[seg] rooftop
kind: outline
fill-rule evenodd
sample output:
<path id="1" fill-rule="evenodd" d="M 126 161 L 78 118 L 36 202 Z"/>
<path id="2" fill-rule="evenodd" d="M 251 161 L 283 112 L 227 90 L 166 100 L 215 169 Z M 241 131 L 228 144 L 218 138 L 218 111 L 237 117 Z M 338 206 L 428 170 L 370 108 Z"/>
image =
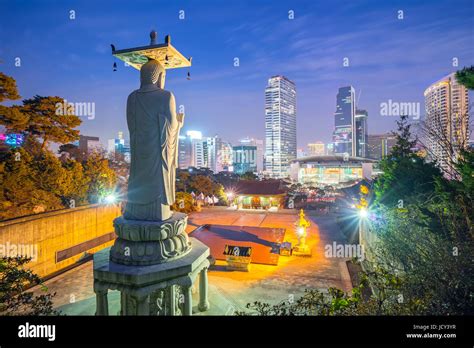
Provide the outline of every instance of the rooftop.
<path id="1" fill-rule="evenodd" d="M 343 155 L 322 155 L 318 156 L 311 156 L 299 158 L 293 161 L 293 163 L 299 162 L 300 163 L 317 162 L 321 163 L 330 162 L 346 162 L 369 163 L 373 163 L 377 162 L 376 160 L 367 158 L 355 157 L 350 156 L 345 160 Z"/>
<path id="2" fill-rule="evenodd" d="M 285 187 L 283 182 L 279 180 L 266 180 L 260 181 L 244 180 L 240 180 L 235 187 L 236 194 L 261 195 L 277 195 L 286 193 Z"/>

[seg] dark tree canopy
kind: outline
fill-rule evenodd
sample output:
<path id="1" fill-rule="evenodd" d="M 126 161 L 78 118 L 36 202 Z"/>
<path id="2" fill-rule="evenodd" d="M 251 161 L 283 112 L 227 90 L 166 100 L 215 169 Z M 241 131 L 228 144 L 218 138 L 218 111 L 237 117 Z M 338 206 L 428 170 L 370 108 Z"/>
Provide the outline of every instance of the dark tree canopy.
<path id="1" fill-rule="evenodd" d="M 467 88 L 471 90 L 474 90 L 474 66 L 469 66 L 471 67 L 464 67 L 463 69 L 456 72 L 456 78 L 459 83 L 463 85 Z"/>

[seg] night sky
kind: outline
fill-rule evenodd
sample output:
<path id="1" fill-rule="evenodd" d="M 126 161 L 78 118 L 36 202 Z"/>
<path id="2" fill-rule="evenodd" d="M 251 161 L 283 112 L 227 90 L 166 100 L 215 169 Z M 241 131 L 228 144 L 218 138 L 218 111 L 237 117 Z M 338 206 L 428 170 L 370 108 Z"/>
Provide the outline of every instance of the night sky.
<path id="1" fill-rule="evenodd" d="M 117 60 L 118 72 L 112 72 L 111 42 L 119 49 L 149 44 L 150 29 L 158 30 L 159 43 L 167 33 L 171 35 L 173 45 L 186 56 L 192 56 L 191 80 L 186 79 L 187 69 L 168 70 L 166 88 L 175 94 L 178 105 L 184 105 L 186 112 L 184 131 L 191 129 L 200 130 L 206 135 L 219 135 L 230 142 L 248 136 L 264 139 L 264 90 L 269 76 L 283 74 L 296 83 L 298 147 L 317 140 L 330 141 L 334 123 L 336 96 L 339 87 L 351 84 L 356 90 L 359 107 L 369 110 L 369 135 L 393 129 L 396 117 L 380 116 L 380 104 L 389 100 L 404 102 L 421 102 L 423 111 L 423 92 L 431 83 L 456 70 L 474 63 L 474 1 L 326 1 L 192 1 L 0 1 L 0 71 L 16 78 L 22 97 L 28 98 L 34 95 L 58 95 L 72 102 L 95 102 L 97 116 L 92 120 L 83 117 L 82 134 L 99 136 L 104 144 L 120 130 L 126 131 L 125 108 L 127 95 L 139 86 L 139 72 Z M 343 67 L 343 58 L 348 56 L 350 67 Z M 15 67 L 15 57 L 21 57 L 21 67 Z M 398 10 L 403 10 L 404 20 L 398 20 Z M 453 57 L 459 60 L 459 68 L 453 67 Z M 234 58 L 239 58 L 240 66 L 234 68 Z M 294 11 L 294 20 L 287 18 L 290 10 Z M 70 20 L 70 10 L 74 10 L 76 19 Z M 179 19 L 180 10 L 184 10 L 185 20 Z"/>

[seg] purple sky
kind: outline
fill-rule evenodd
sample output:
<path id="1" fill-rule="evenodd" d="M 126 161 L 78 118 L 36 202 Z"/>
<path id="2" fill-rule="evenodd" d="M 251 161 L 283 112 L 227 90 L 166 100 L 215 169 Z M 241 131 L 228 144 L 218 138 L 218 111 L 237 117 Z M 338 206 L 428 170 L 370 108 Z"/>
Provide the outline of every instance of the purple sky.
<path id="1" fill-rule="evenodd" d="M 429 84 L 454 71 L 453 58 L 458 58 L 460 68 L 474 63 L 474 16 L 473 1 L 333 1 L 327 3 L 312 1 L 133 1 L 96 2 L 92 1 L 43 1 L 13 2 L 0 0 L 0 70 L 16 78 L 23 98 L 38 95 L 58 95 L 72 102 L 95 102 L 97 116 L 92 120 L 83 117 L 82 134 L 99 136 L 104 143 L 120 130 L 126 131 L 125 108 L 127 95 L 139 86 L 139 73 L 118 61 L 118 72 L 112 72 L 111 42 L 119 49 L 149 44 L 149 30 L 156 29 L 162 42 L 165 34 L 171 34 L 173 45 L 187 56 L 193 56 L 192 80 L 186 80 L 187 69 L 169 70 L 166 88 L 174 92 L 178 104 L 186 107 L 185 130 L 200 130 L 206 135 L 218 135 L 232 142 L 246 136 L 264 139 L 264 91 L 268 77 L 281 74 L 296 82 L 297 91 L 297 123 L 299 148 L 315 140 L 329 141 L 333 130 L 336 95 L 339 87 L 351 84 L 355 87 L 360 107 L 369 111 L 369 134 L 379 133 L 393 129 L 396 117 L 380 116 L 380 104 L 389 100 L 400 102 L 420 102 L 424 113 L 423 91 Z M 69 10 L 75 10 L 76 19 L 69 20 Z M 348 56 L 350 67 L 343 67 L 343 58 Z M 185 10 L 185 20 L 179 20 L 179 10 Z M 21 57 L 21 67 L 15 67 L 15 57 Z M 288 19 L 289 10 L 294 10 L 295 20 Z M 235 56 L 240 59 L 240 67 L 233 66 Z M 397 19 L 399 9 L 403 11 L 404 20 Z"/>

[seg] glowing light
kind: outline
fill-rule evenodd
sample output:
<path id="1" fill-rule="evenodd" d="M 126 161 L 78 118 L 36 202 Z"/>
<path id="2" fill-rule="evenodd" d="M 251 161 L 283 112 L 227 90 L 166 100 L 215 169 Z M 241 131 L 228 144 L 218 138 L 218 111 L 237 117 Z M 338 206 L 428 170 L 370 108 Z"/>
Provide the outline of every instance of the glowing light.
<path id="1" fill-rule="evenodd" d="M 368 213 L 367 209 L 363 208 L 361 208 L 358 213 L 360 218 L 366 218 L 368 217 Z"/>
<path id="2" fill-rule="evenodd" d="M 112 193 L 112 194 L 107 195 L 104 199 L 105 203 L 110 204 L 114 204 L 117 200 L 117 199 L 116 195 Z"/>
<path id="3" fill-rule="evenodd" d="M 198 140 L 202 139 L 202 132 L 193 130 L 189 130 L 191 131 L 187 131 L 186 135 L 192 139 L 194 140 L 194 139 Z"/>
<path id="4" fill-rule="evenodd" d="M 296 231 L 299 236 L 302 236 L 304 233 L 304 227 L 299 226 Z"/>

